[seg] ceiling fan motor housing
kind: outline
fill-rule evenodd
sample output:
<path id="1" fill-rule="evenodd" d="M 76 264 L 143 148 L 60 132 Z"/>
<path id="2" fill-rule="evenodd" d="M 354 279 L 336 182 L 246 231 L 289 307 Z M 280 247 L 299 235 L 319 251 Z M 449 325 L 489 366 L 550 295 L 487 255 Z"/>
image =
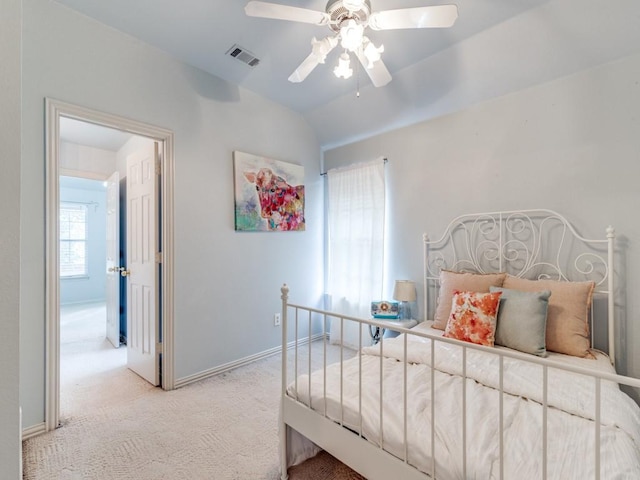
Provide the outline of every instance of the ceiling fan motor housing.
<path id="1" fill-rule="evenodd" d="M 333 31 L 338 32 L 340 31 L 341 23 L 346 20 L 351 19 L 355 20 L 358 23 L 364 25 L 366 24 L 371 13 L 371 6 L 369 0 L 364 0 L 360 9 L 356 11 L 350 12 L 344 5 L 342 0 L 329 0 L 326 7 L 326 11 L 330 18 L 329 26 Z"/>

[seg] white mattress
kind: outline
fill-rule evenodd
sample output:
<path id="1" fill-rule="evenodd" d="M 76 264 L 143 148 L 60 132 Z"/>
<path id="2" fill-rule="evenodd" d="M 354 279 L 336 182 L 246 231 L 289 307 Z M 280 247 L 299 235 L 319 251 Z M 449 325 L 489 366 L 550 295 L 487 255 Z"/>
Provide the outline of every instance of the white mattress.
<path id="1" fill-rule="evenodd" d="M 467 350 L 466 381 L 461 376 L 462 348 L 437 341 L 435 352 L 434 388 L 435 392 L 435 419 L 431 415 L 431 340 L 410 335 L 408 341 L 407 389 L 409 393 L 407 413 L 408 462 L 422 471 L 432 473 L 432 428 L 435 428 L 435 470 L 437 479 L 463 479 L 462 392 L 465 384 L 467 403 L 467 467 L 466 478 L 487 479 L 500 478 L 499 403 L 497 357 L 483 352 Z M 327 416 L 355 431 L 360 431 L 371 442 L 404 459 L 403 340 L 404 335 L 384 341 L 384 354 L 381 358 L 379 346 L 364 348 L 362 356 L 343 362 L 343 408 L 340 407 L 340 365 L 327 366 L 326 405 Z M 595 406 L 593 400 L 594 380 L 549 368 L 548 417 L 548 479 L 578 479 L 595 478 Z M 504 391 L 504 479 L 542 478 L 542 367 L 505 358 Z M 601 479 L 640 479 L 640 408 L 612 382 L 602 382 L 601 430 Z M 595 361 L 551 353 L 551 359 L 595 369 L 614 372 L 606 356 L 598 355 Z M 311 407 L 320 412 L 325 412 L 324 385 L 322 370 L 311 375 Z M 293 382 L 288 389 L 289 395 L 308 405 L 309 375 L 301 375 L 297 382 L 297 396 Z M 380 367 L 382 363 L 384 381 L 382 433 L 380 427 Z M 362 421 L 359 413 L 358 376 L 360 361 L 362 365 Z M 415 329 L 429 328 L 423 324 Z"/>

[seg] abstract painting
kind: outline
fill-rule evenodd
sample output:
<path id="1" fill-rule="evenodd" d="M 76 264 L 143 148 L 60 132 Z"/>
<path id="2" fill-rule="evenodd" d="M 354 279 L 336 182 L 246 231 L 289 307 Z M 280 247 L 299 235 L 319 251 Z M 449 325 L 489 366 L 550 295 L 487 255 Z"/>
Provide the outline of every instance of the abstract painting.
<path id="1" fill-rule="evenodd" d="M 304 231 L 305 227 L 304 207 L 305 203 L 304 174 L 304 167 L 234 150 L 235 202 L 235 231 Z"/>

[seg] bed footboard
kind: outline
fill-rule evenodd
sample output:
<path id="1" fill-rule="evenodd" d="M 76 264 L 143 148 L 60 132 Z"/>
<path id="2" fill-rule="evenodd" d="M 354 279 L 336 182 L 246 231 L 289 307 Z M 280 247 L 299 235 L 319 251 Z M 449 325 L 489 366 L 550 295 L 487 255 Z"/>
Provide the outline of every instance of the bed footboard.
<path id="1" fill-rule="evenodd" d="M 280 444 L 282 480 L 288 479 L 287 468 L 292 466 L 287 454 L 289 450 L 287 429 L 291 428 L 359 473 L 369 479 L 387 479 L 396 477 L 408 480 L 423 480 L 431 477 L 412 466 L 364 437 L 361 427 L 356 431 L 344 422 L 331 419 L 326 409 L 322 412 L 315 411 L 310 404 L 286 393 L 291 381 L 297 388 L 298 373 L 304 369 L 309 375 L 312 371 L 325 371 L 330 362 L 337 361 L 340 366 L 348 357 L 353 360 L 355 352 L 341 343 L 329 345 L 328 322 L 333 319 L 343 322 L 350 321 L 359 323 L 361 340 L 370 326 L 389 329 L 389 325 L 372 320 L 346 316 L 337 316 L 333 313 L 288 303 L 289 288 L 285 284 L 281 289 L 283 306 L 282 325 L 283 329 L 282 380 Z M 307 334 L 303 337 L 299 336 L 301 322 L 305 324 Z M 312 329 L 318 323 L 322 324 L 320 335 Z M 291 332 L 295 339 L 291 342 L 286 342 Z M 408 332 L 409 330 L 398 327 L 398 332 Z M 293 374 L 294 380 L 288 378 L 289 373 Z M 360 349 L 368 346 L 361 344 Z"/>

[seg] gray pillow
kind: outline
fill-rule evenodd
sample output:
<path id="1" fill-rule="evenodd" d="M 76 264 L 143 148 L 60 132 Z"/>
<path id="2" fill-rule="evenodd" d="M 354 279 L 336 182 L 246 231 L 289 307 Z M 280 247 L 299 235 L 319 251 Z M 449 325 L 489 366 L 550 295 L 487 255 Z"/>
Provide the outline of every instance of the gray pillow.
<path id="1" fill-rule="evenodd" d="M 546 357 L 546 345 L 545 340 L 548 303 L 552 292 L 548 290 L 537 292 L 528 292 L 498 287 L 490 287 L 491 292 L 500 291 L 502 294 L 498 311 L 495 344 L 542 357 Z"/>

